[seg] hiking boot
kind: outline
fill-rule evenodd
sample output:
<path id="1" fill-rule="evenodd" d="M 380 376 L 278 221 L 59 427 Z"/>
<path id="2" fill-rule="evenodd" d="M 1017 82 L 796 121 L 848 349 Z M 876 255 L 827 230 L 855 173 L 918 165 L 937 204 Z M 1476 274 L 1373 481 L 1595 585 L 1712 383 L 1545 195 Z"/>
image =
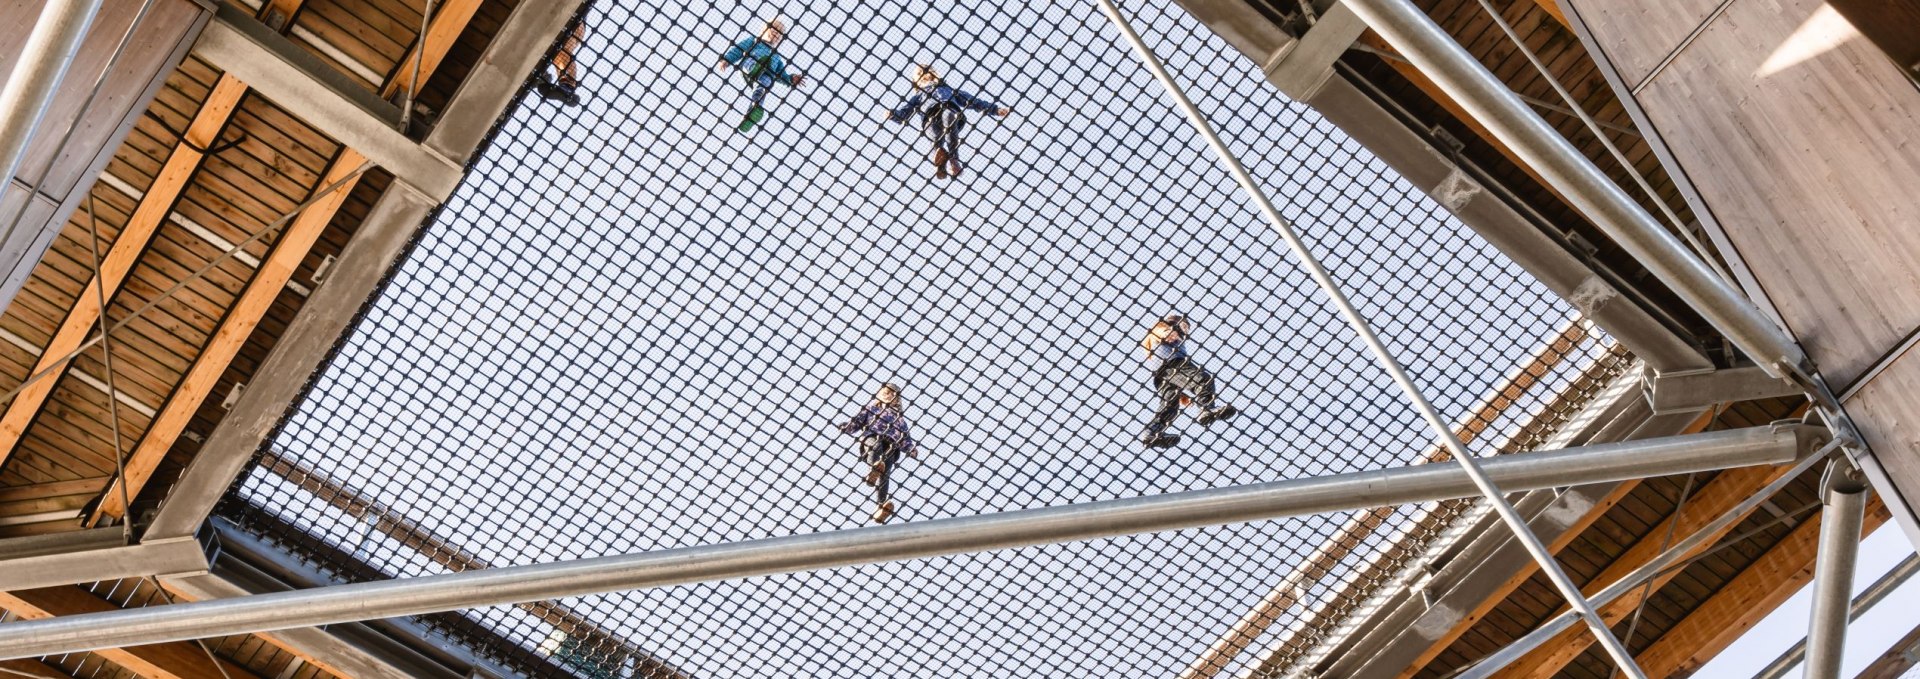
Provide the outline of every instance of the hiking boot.
<path id="1" fill-rule="evenodd" d="M 939 179 L 944 179 L 948 178 L 947 164 L 949 159 L 949 154 L 943 149 L 935 149 L 932 153 L 931 159 L 936 171 L 935 176 Z"/>
<path id="2" fill-rule="evenodd" d="M 1140 441 L 1149 448 L 1167 448 L 1177 445 L 1181 440 L 1181 436 L 1173 434 L 1157 433 L 1149 433 L 1141 437 Z"/>
<path id="3" fill-rule="evenodd" d="M 962 173 L 962 166 L 956 154 L 949 157 L 947 161 L 948 175 L 953 178 L 959 178 Z"/>
<path id="4" fill-rule="evenodd" d="M 884 524 L 894 515 L 895 505 L 891 500 L 880 504 L 871 517 L 874 522 Z"/>
<path id="5" fill-rule="evenodd" d="M 1203 426 L 1209 425 L 1214 422 L 1232 419 L 1238 412 L 1237 408 L 1231 405 L 1223 405 L 1216 408 L 1203 411 L 1195 420 Z"/>
<path id="6" fill-rule="evenodd" d="M 765 109 L 759 106 L 753 106 L 748 111 L 745 118 L 738 127 L 738 131 L 743 132 L 747 132 L 764 119 L 766 113 Z"/>
<path id="7" fill-rule="evenodd" d="M 864 479 L 864 483 L 869 486 L 876 486 L 879 480 L 886 470 L 886 466 L 884 461 L 878 461 L 871 464 L 870 470 Z"/>

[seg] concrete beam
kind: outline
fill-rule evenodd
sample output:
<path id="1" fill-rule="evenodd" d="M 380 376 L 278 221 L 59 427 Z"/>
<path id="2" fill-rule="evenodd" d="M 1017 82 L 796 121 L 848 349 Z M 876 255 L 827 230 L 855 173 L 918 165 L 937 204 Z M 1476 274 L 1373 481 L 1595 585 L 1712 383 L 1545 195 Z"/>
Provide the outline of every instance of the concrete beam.
<path id="1" fill-rule="evenodd" d="M 1297 41 L 1290 42 L 1262 67 L 1268 81 L 1288 97 L 1296 101 L 1309 101 L 1334 75 L 1334 64 L 1368 28 L 1344 3 L 1336 3 Z"/>
<path id="2" fill-rule="evenodd" d="M 1691 373 L 1649 374 L 1645 381 L 1645 395 L 1655 414 L 1695 412 L 1724 403 L 1793 396 L 1804 393 L 1802 389 L 1790 382 L 1772 377 L 1759 367 L 1748 366 L 1707 372 Z"/>
<path id="3" fill-rule="evenodd" d="M 401 116 L 398 109 L 364 88 L 233 5 L 224 3 L 193 48 L 195 54 L 234 76 L 323 133 L 366 156 L 370 160 L 437 201 L 446 200 L 464 176 L 464 166 L 396 131 Z"/>
<path id="4" fill-rule="evenodd" d="M 1463 167 L 1363 92 L 1360 87 L 1341 76 L 1326 80 L 1306 102 L 1417 187 L 1425 192 L 1496 248 L 1628 347 L 1651 368 L 1658 372 L 1697 371 L 1714 367 L 1705 356 L 1632 299 L 1620 293 L 1606 278 L 1546 233 L 1501 196 L 1482 185 L 1472 168 Z"/>
<path id="5" fill-rule="evenodd" d="M 515 9 L 449 102 L 425 142 L 428 147 L 463 165 L 467 162 L 534 69 L 542 67 L 545 57 L 580 6 L 582 0 L 552 0 L 538 3 L 523 2 Z"/>
<path id="6" fill-rule="evenodd" d="M 23 554 L 10 553 L 0 560 L 0 591 L 22 590 L 154 575 L 177 575 L 203 573 L 207 570 L 207 561 L 198 543 L 190 538 L 125 545 L 119 545 L 119 528 L 110 528 L 114 541 L 112 545 L 59 551 L 43 550 L 39 553 Z M 83 531 L 87 541 L 98 542 L 99 531 Z"/>

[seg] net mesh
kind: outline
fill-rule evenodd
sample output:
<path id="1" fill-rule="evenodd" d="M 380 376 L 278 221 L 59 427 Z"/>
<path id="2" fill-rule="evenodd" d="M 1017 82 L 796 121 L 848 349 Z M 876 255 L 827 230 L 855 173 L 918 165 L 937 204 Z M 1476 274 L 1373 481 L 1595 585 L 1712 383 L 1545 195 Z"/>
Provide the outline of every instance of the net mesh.
<path id="1" fill-rule="evenodd" d="M 877 502 L 844 424 L 888 381 L 902 385 L 917 452 L 889 474 L 900 522 L 1401 466 L 1440 458 L 1428 431 L 1105 19 L 1087 2 L 961 3 L 796 3 L 776 8 L 638 1 L 593 6 L 576 49 L 579 107 L 536 97 L 543 66 L 451 202 L 438 215 L 219 512 L 345 579 L 411 576 L 850 528 L 869 523 Z M 1377 521 L 1329 515 L 613 594 L 459 613 L 498 637 L 485 641 L 440 617 L 423 620 L 534 676 L 1178 676 L 1290 573 L 1308 568 L 1307 591 L 1218 662 L 1221 676 L 1277 672 L 1444 528 L 1461 503 L 1387 509 Z M 1480 455 L 1534 448 L 1627 364 L 1623 352 L 1560 300 L 1317 114 L 1274 93 L 1254 66 L 1171 2 L 1128 2 L 1127 14 L 1435 403 Z M 1150 450 L 1138 440 L 1159 400 L 1139 345 L 1153 320 L 1174 311 L 1192 318 L 1194 357 L 1240 416 L 1204 427 L 1182 413 L 1179 446 Z M 959 178 L 938 179 L 920 119 L 880 120 L 909 97 L 908 68 L 918 62 L 1009 115 L 969 110 L 958 141 Z M 739 132 L 755 83 L 717 65 L 776 13 L 789 28 L 777 49 L 801 85 L 773 84 L 755 129 Z"/>

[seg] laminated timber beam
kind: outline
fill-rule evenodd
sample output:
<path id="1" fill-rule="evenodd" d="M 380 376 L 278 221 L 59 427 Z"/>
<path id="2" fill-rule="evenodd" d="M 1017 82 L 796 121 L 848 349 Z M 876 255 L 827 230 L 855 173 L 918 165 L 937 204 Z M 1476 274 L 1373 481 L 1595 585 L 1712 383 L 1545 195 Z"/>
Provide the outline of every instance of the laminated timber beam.
<path id="1" fill-rule="evenodd" d="M 1823 512 L 1810 517 L 1666 632 L 1652 645 L 1637 655 L 1637 659 L 1649 676 L 1689 676 L 1730 645 L 1812 580 Z M 1891 514 L 1877 493 L 1868 502 L 1862 529 L 1863 537 L 1886 522 Z"/>
<path id="2" fill-rule="evenodd" d="M 438 201 L 401 183 L 381 195 L 342 251 L 324 283 L 316 288 L 263 362 L 229 413 L 218 423 L 161 506 L 144 538 L 151 540 L 192 535 L 207 518 L 218 499 L 231 486 L 343 334 L 347 332 L 362 306 L 387 276 Z M 581 0 L 558 0 L 547 4 L 523 2 L 514 10 L 446 107 L 425 144 L 462 163 L 475 152 L 483 138 L 572 17 Z"/>
<path id="3" fill-rule="evenodd" d="M 110 485 L 88 522 L 94 524 L 105 518 L 125 516 L 125 498 L 136 498 L 245 344 L 357 184 L 364 165 L 376 154 L 350 145 L 338 152 L 317 186 L 324 187 L 346 182 L 309 206 L 288 225 L 179 384 L 129 456 L 123 474 Z M 421 82 L 430 77 L 479 7 L 477 0 L 454 0 L 441 8 L 410 52 L 408 61 L 418 58 Z M 412 82 L 413 65 L 404 61 L 381 92 L 399 91 L 395 83 Z M 460 173 L 455 165 L 455 183 Z"/>
<path id="4" fill-rule="evenodd" d="M 97 655 L 142 677 L 153 679 L 205 679 L 224 675 L 232 679 L 260 679 L 250 671 L 225 659 L 213 658 L 195 644 L 181 641 L 121 648 L 105 648 L 94 651 Z M 120 611 L 118 606 L 78 586 L 62 586 L 0 593 L 0 606 L 26 620 L 39 620 L 67 616 Z"/>
<path id="5" fill-rule="evenodd" d="M 229 122 L 249 87 L 231 73 L 224 73 L 214 86 L 136 207 L 128 222 L 108 249 L 92 279 L 85 285 L 38 359 L 25 384 L 0 414 L 0 466 L 10 457 L 71 364 L 72 355 L 95 328 L 101 313 L 100 300 L 112 300 L 201 166 L 209 150 Z M 304 0 L 279 0 L 266 6 L 262 11 L 291 16 Z"/>
<path id="6" fill-rule="evenodd" d="M 1665 551 L 1664 538 L 1670 524 L 1674 535 L 1690 535 L 1735 508 L 1742 502 L 1789 471 L 1786 467 L 1733 469 L 1719 474 L 1674 514 L 1663 519 L 1656 529 L 1644 536 L 1584 587 L 1590 597 L 1609 584 L 1619 580 Z M 1544 679 L 1555 676 L 1569 663 L 1584 653 L 1593 640 L 1583 629 L 1568 629 L 1494 676 L 1500 679 Z M 1642 600 L 1642 594 L 1656 591 L 1681 572 L 1676 570 L 1654 578 L 1649 587 L 1639 588 L 1599 608 L 1602 618 L 1612 625 L 1626 618 Z M 1703 550 L 1737 525 L 1737 521 L 1728 523 L 1720 532 L 1685 556 L 1690 556 Z"/>
<path id="7" fill-rule="evenodd" d="M 465 173 L 463 166 L 394 129 L 400 124 L 400 110 L 292 42 L 230 4 L 223 4 L 194 48 L 194 53 L 217 67 L 244 80 L 259 93 L 333 139 L 365 155 L 374 164 L 440 201 L 449 197 Z M 442 12 L 449 24 L 442 26 L 438 38 L 451 42 L 472 15 L 471 10 L 462 16 Z M 411 79 L 411 63 L 396 69 Z M 421 78 L 430 76 L 423 60 Z M 437 37 L 431 25 L 426 37 Z"/>

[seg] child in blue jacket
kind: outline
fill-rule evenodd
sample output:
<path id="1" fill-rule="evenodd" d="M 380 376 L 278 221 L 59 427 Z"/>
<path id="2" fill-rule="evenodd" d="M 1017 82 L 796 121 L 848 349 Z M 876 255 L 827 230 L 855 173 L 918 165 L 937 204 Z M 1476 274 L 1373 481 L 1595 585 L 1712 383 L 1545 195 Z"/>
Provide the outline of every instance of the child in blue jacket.
<path id="1" fill-rule="evenodd" d="M 788 63 L 776 51 L 786 32 L 786 23 L 778 17 L 769 20 L 759 35 L 743 39 L 724 52 L 718 68 L 723 72 L 729 68 L 737 68 L 752 90 L 750 96 L 750 106 L 743 121 L 737 126 L 740 132 L 749 131 L 764 118 L 766 112 L 762 105 L 764 98 L 776 83 L 783 83 L 789 86 L 798 86 L 805 80 L 800 73 L 788 71 Z"/>
<path id="2" fill-rule="evenodd" d="M 915 112 L 920 115 L 922 132 L 935 144 L 931 157 L 937 178 L 959 177 L 962 170 L 959 154 L 962 134 L 967 121 L 963 109 L 987 112 L 1003 118 L 1009 114 L 1009 108 L 949 86 L 931 66 L 916 64 L 907 71 L 915 93 L 901 105 L 885 112 L 886 120 L 905 123 Z"/>
<path id="3" fill-rule="evenodd" d="M 864 482 L 875 487 L 877 508 L 872 517 L 875 522 L 884 523 L 894 514 L 895 506 L 890 495 L 890 477 L 893 469 L 898 466 L 902 455 L 912 458 L 918 458 L 919 449 L 912 437 L 902 403 L 902 389 L 893 383 L 884 383 L 879 387 L 874 401 L 860 410 L 852 420 L 837 427 L 844 433 L 854 434 L 859 437 L 859 449 L 862 460 L 869 468 Z"/>

